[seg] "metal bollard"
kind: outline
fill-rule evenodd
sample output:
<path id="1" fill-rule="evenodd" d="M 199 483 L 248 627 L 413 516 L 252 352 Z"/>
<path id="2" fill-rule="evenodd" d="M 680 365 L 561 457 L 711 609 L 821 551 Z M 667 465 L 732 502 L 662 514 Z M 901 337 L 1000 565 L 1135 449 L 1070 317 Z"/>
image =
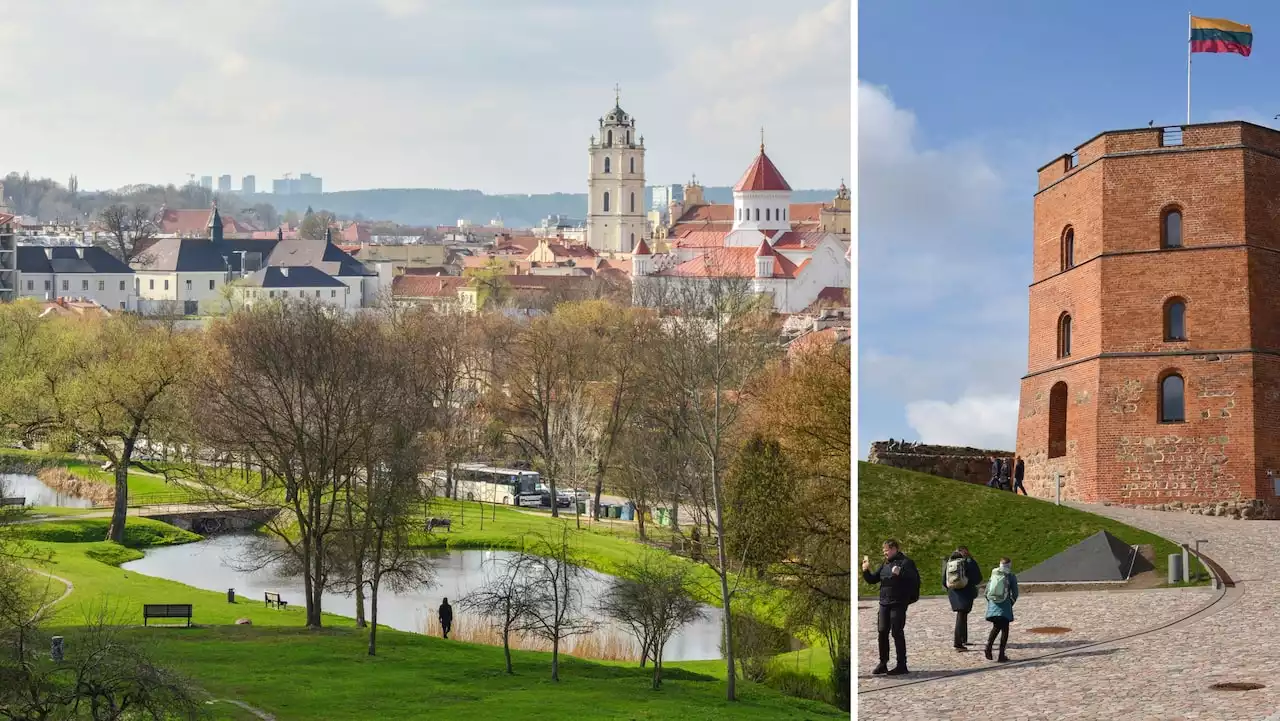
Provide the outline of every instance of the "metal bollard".
<path id="1" fill-rule="evenodd" d="M 62 636 L 54 636 L 51 640 L 51 659 L 56 662 L 62 662 L 64 657 L 64 640 Z"/>
<path id="2" fill-rule="evenodd" d="M 1183 544 L 1182 549 L 1182 578 L 1183 582 L 1188 583 L 1190 582 L 1190 557 L 1188 545 Z"/>
<path id="3" fill-rule="evenodd" d="M 1182 556 L 1179 554 L 1170 554 L 1168 557 L 1168 584 L 1177 584 L 1182 575 Z"/>
<path id="4" fill-rule="evenodd" d="M 232 604 L 236 603 L 235 594 L 235 588 L 229 588 L 227 592 L 227 601 Z"/>

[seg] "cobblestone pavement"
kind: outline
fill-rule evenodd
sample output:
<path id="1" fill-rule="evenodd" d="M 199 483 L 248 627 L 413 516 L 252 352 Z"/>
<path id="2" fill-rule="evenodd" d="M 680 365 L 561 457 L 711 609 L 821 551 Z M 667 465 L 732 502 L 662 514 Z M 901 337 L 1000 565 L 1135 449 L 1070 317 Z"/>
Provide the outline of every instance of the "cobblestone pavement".
<path id="1" fill-rule="evenodd" d="M 1180 542 L 1210 541 L 1201 549 L 1231 575 L 1238 585 L 1206 613 L 1151 633 L 1020 663 L 1016 661 L 1053 651 L 1018 644 L 1101 641 L 1145 628 L 1157 628 L 1212 600 L 1217 595 L 1206 589 L 1025 595 L 1016 606 L 1009 655 L 1016 662 L 967 673 L 963 670 L 987 665 L 979 650 L 961 654 L 949 649 L 951 615 L 945 601 L 921 600 L 908 615 L 909 675 L 893 679 L 865 678 L 876 661 L 874 609 L 859 610 L 859 718 L 899 721 L 967 719 L 982 713 L 998 713 L 1002 720 L 1041 719 L 1152 721 L 1195 719 L 1210 721 L 1280 721 L 1280 530 L 1280 521 L 1241 521 L 1179 513 L 1096 506 L 1078 506 Z M 1029 635 L 1025 629 L 1041 625 L 1070 626 L 1072 634 L 1058 638 Z M 970 641 L 984 641 L 987 624 L 980 619 L 983 602 L 978 600 L 970 626 Z M 1266 684 L 1264 689 L 1248 691 L 1214 691 L 1209 686 L 1228 681 Z"/>

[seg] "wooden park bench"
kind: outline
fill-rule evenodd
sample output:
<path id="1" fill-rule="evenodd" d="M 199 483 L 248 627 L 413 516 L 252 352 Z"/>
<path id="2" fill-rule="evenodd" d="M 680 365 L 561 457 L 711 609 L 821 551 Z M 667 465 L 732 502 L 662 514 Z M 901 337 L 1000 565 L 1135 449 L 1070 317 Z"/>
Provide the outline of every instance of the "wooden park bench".
<path id="1" fill-rule="evenodd" d="M 7 506 L 25 506 L 25 497 L 0 497 L 0 507 Z"/>
<path id="2" fill-rule="evenodd" d="M 187 621 L 186 626 L 190 626 L 193 613 L 193 606 L 190 604 L 144 604 L 144 627 L 149 619 L 154 618 L 185 618 Z"/>
<path id="3" fill-rule="evenodd" d="M 443 527 L 447 532 L 451 532 L 451 519 L 445 518 L 431 518 L 426 521 L 425 528 L 426 532 L 432 533 L 435 528 L 439 527 Z"/>
<path id="4" fill-rule="evenodd" d="M 287 608 L 288 602 L 281 599 L 280 594 L 271 592 L 264 592 L 265 606 L 270 607 L 274 606 L 275 608 L 283 610 Z"/>

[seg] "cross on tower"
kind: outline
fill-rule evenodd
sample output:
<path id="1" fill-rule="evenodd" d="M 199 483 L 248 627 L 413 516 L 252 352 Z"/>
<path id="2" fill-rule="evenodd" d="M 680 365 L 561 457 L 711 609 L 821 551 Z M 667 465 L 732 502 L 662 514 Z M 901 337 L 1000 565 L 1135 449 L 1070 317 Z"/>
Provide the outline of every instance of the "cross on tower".
<path id="1" fill-rule="evenodd" d="M 616 82 L 614 87 L 615 93 L 615 106 L 620 106 L 620 87 Z"/>
<path id="2" fill-rule="evenodd" d="M 764 128 L 762 125 L 760 132 L 760 138 L 761 136 L 760 145 L 760 151 L 763 155 L 765 146 L 764 141 Z"/>

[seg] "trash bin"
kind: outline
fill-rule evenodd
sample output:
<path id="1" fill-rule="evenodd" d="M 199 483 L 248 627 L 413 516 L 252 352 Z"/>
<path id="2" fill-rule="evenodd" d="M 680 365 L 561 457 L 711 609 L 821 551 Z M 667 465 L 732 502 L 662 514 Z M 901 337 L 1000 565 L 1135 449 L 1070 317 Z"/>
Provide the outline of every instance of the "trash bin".
<path id="1" fill-rule="evenodd" d="M 656 521 L 659 526 L 669 526 L 669 509 L 660 507 L 655 509 L 656 517 Z"/>
<path id="2" fill-rule="evenodd" d="M 577 514 L 586 514 L 587 511 L 586 506 L 587 505 L 585 501 L 577 501 Z"/>
<path id="3" fill-rule="evenodd" d="M 227 601 L 232 604 L 236 603 L 235 594 L 235 588 L 229 588 L 227 592 Z"/>
<path id="4" fill-rule="evenodd" d="M 623 507 L 622 512 L 621 519 L 625 521 L 634 521 L 634 506 L 628 505 Z"/>
<path id="5" fill-rule="evenodd" d="M 609 510 L 610 518 L 615 519 L 620 519 L 622 507 L 620 506 L 610 506 Z"/>

